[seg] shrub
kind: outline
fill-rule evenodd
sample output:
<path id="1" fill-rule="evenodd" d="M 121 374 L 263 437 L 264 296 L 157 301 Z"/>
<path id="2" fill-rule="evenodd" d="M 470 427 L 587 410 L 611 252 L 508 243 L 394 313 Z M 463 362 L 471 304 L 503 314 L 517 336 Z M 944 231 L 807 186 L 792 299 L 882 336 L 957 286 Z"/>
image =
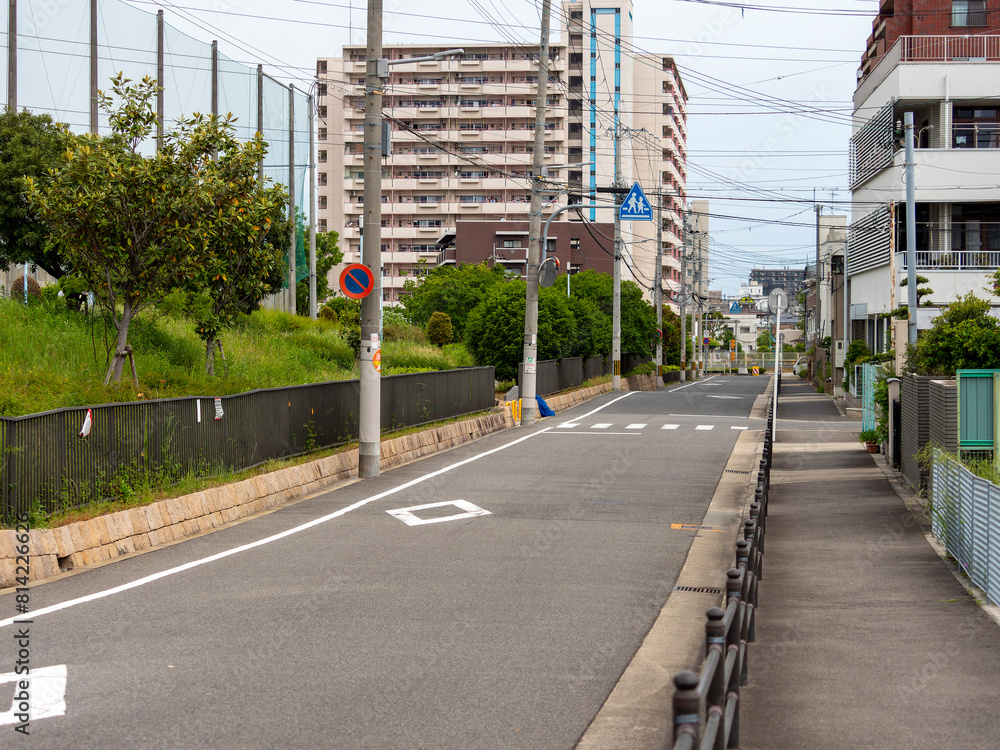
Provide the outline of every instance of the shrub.
<path id="1" fill-rule="evenodd" d="M 427 338 L 430 342 L 440 348 L 452 341 L 453 337 L 453 331 L 451 319 L 446 313 L 436 311 L 431 316 L 426 329 Z"/>
<path id="2" fill-rule="evenodd" d="M 26 278 L 22 275 L 15 280 L 11 286 L 10 295 L 11 299 L 15 300 L 23 300 L 24 296 L 24 280 Z M 41 288 L 37 281 L 29 276 L 27 279 L 28 295 L 30 299 L 37 300 L 41 298 Z"/>
<path id="3" fill-rule="evenodd" d="M 319 310 L 318 316 L 319 318 L 335 324 L 339 322 L 338 314 L 331 308 L 325 305 Z"/>

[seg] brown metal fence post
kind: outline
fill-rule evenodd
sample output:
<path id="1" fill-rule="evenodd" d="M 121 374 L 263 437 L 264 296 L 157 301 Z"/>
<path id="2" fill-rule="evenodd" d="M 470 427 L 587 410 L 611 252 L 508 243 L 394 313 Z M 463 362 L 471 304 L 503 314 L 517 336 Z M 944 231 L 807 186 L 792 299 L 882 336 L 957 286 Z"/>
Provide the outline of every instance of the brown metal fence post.
<path id="1" fill-rule="evenodd" d="M 688 747 L 694 747 L 698 740 L 700 716 L 700 698 L 697 688 L 699 680 L 697 675 L 693 672 L 687 670 L 677 673 L 674 678 L 675 692 L 673 698 L 674 737 L 675 745 L 682 736 L 688 736 L 692 739 Z"/>

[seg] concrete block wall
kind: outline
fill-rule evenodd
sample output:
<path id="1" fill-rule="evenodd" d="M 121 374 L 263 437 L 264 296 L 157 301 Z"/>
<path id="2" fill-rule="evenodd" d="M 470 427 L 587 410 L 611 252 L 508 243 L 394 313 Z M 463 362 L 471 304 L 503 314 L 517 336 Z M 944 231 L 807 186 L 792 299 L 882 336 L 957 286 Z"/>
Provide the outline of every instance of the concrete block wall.
<path id="1" fill-rule="evenodd" d="M 30 530 L 29 535 L 30 581 L 39 581 L 58 575 L 60 571 L 94 564 L 215 529 L 244 517 L 272 508 L 297 497 L 303 496 L 357 475 L 359 452 L 355 449 L 292 467 L 256 476 L 242 481 L 51 529 Z M 387 468 L 469 442 L 515 424 L 504 408 L 484 416 L 383 441 L 381 445 L 381 467 Z M 17 563 L 16 530 L 0 530 L 0 589 L 15 586 Z"/>

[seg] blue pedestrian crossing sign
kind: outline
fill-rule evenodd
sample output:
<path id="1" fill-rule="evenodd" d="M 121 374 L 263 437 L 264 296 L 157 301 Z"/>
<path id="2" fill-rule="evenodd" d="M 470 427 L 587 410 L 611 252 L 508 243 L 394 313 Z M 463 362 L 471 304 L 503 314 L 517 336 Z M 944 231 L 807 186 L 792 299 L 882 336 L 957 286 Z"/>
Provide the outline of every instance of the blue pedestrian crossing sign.
<path id="1" fill-rule="evenodd" d="M 630 220 L 635 221 L 651 221 L 653 217 L 652 214 L 652 208 L 638 182 L 636 182 L 624 199 L 619 210 L 619 218 L 624 221 Z"/>
<path id="2" fill-rule="evenodd" d="M 730 309 L 730 313 L 737 314 L 741 313 L 741 308 L 738 302 L 734 301 Z"/>

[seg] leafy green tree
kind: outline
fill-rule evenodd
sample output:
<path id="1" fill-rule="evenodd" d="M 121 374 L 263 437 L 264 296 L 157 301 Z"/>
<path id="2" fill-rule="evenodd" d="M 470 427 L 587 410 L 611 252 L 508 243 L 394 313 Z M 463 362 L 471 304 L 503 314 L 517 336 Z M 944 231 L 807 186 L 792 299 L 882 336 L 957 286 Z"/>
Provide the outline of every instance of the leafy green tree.
<path id="1" fill-rule="evenodd" d="M 523 353 L 526 284 L 520 280 L 493 286 L 479 305 L 470 313 L 466 322 L 465 344 L 480 366 L 495 366 L 497 380 L 512 380 L 516 378 Z M 550 288 L 540 290 L 538 321 L 538 356 L 540 360 L 560 358 L 568 354 L 577 330 L 565 294 L 560 294 Z"/>
<path id="2" fill-rule="evenodd" d="M 581 297 L 575 296 L 568 298 L 567 303 L 576 324 L 576 334 L 569 356 L 579 357 L 606 356 L 611 353 L 612 321 L 610 317 L 604 314 L 592 300 Z M 553 289 L 561 286 L 556 284 Z"/>
<path id="3" fill-rule="evenodd" d="M 6 271 L 10 266 L 27 262 L 39 266 L 55 278 L 61 278 L 66 272 L 66 267 L 56 247 L 47 241 L 48 227 L 30 204 L 25 193 L 25 177 L 41 182 L 48 179 L 49 169 L 59 166 L 64 154 L 74 141 L 74 136 L 63 126 L 54 122 L 47 114 L 35 115 L 26 111 L 13 112 L 8 109 L 0 116 L 0 270 Z"/>
<path id="4" fill-rule="evenodd" d="M 622 352 L 640 356 L 648 356 L 655 345 L 656 337 L 656 314 L 651 305 L 643 299 L 642 290 L 633 282 L 625 280 L 621 285 L 621 324 Z M 571 295 L 591 300 L 611 320 L 613 315 L 613 277 L 590 269 L 574 275 L 571 280 Z"/>
<path id="5" fill-rule="evenodd" d="M 933 323 L 932 328 L 922 334 L 917 343 L 910 351 L 909 366 L 919 374 L 950 377 L 959 369 L 1000 369 L 1000 320 L 990 315 L 990 304 L 970 293 L 951 304 Z"/>
<path id="6" fill-rule="evenodd" d="M 446 344 L 451 342 L 453 338 L 453 330 L 450 317 L 445 313 L 437 311 L 431 316 L 426 328 L 426 334 L 429 341 L 440 348 Z"/>
<path id="7" fill-rule="evenodd" d="M 343 255 L 338 243 L 339 235 L 335 230 L 316 233 L 316 282 L 317 308 L 321 307 L 326 300 L 335 292 L 330 285 L 329 274 L 330 270 L 341 263 Z M 309 294 L 308 261 L 306 262 L 306 277 L 298 282 L 296 288 L 296 312 L 300 315 L 309 315 Z M 297 236 L 305 237 L 304 216 L 300 215 L 297 219 Z"/>
<path id="8" fill-rule="evenodd" d="M 663 305 L 663 319 L 662 342 L 664 365 L 680 365 L 680 343 L 681 339 L 680 322 L 680 316 L 668 305 Z"/>
<path id="9" fill-rule="evenodd" d="M 213 246 L 226 247 L 231 222 L 240 207 L 254 217 L 258 212 L 257 181 L 229 180 L 265 150 L 259 135 L 242 145 L 232 139 L 231 116 L 224 118 L 198 116 L 181 121 L 154 156 L 146 157 L 139 149 L 151 136 L 157 120 L 152 103 L 158 86 L 149 76 L 135 85 L 121 74 L 112 79 L 112 90 L 120 102 L 116 109 L 112 97 L 102 91 L 99 105 L 109 116 L 112 133 L 109 137 L 81 136 L 45 182 L 28 179 L 28 202 L 49 227 L 50 237 L 71 267 L 90 287 L 117 330 L 114 355 L 109 364 L 104 382 L 120 381 L 131 322 L 142 310 L 156 304 L 178 288 L 188 286 L 212 264 Z"/>
<path id="10" fill-rule="evenodd" d="M 456 267 L 446 266 L 435 268 L 419 280 L 407 280 L 403 285 L 408 294 L 402 302 L 411 323 L 424 328 L 434 312 L 444 312 L 451 318 L 456 340 L 465 340 L 464 331 L 467 317 L 493 287 L 505 281 L 503 268 L 499 265 L 491 269 L 483 264 L 464 264 Z"/>

